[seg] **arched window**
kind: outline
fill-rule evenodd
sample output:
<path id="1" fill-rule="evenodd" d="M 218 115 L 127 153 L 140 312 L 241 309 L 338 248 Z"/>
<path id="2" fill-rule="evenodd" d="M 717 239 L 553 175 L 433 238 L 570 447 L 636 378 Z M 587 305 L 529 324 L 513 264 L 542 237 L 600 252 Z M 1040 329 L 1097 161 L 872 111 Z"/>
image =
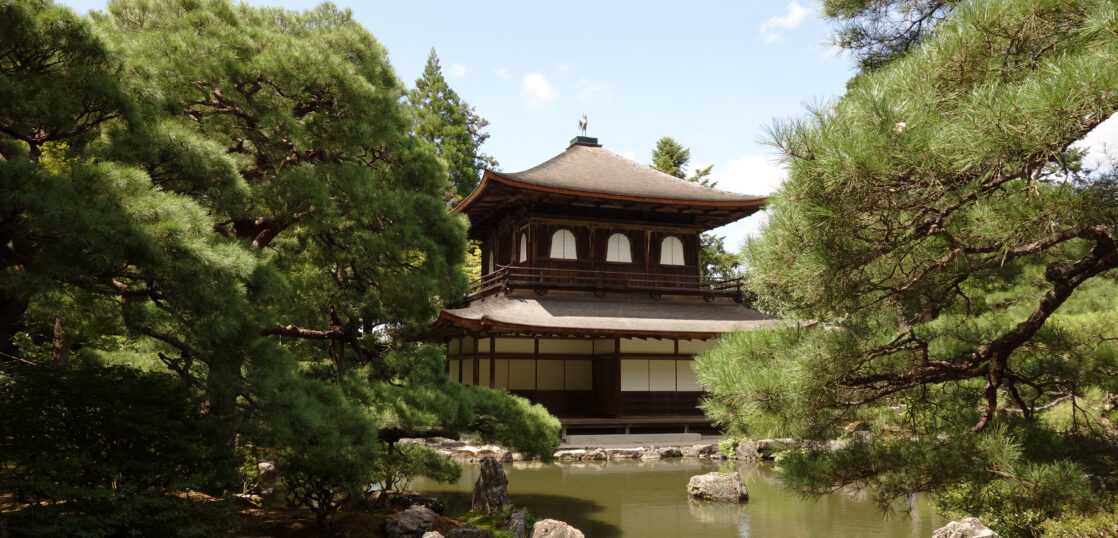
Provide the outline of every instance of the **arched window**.
<path id="1" fill-rule="evenodd" d="M 606 262 L 612 262 L 631 263 L 632 261 L 630 242 L 626 235 L 619 233 L 614 233 L 608 238 L 607 247 Z"/>
<path id="2" fill-rule="evenodd" d="M 523 262 L 527 261 L 528 257 L 527 240 L 527 233 L 520 233 L 519 252 L 519 262 Z"/>
<path id="3" fill-rule="evenodd" d="M 679 238 L 672 236 L 664 237 L 661 247 L 661 252 L 660 263 L 664 265 L 684 265 L 683 245 Z"/>
<path id="4" fill-rule="evenodd" d="M 577 253 L 574 234 L 569 230 L 565 229 L 560 229 L 553 233 L 551 244 L 550 258 L 555 259 L 577 259 Z"/>

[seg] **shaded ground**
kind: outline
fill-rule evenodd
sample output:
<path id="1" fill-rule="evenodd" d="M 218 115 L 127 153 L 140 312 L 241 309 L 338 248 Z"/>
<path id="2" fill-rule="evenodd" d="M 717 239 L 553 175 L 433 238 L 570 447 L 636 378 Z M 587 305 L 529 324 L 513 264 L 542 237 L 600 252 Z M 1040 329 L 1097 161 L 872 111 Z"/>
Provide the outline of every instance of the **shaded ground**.
<path id="1" fill-rule="evenodd" d="M 332 519 L 331 526 L 325 529 L 317 526 L 313 512 L 307 509 L 271 508 L 267 509 L 251 508 L 241 509 L 233 514 L 233 527 L 229 535 L 243 537 L 303 538 L 315 537 L 378 538 L 383 537 L 383 525 L 385 520 L 399 513 L 399 511 L 372 512 L 367 508 L 355 507 L 342 507 Z M 462 522 L 440 516 L 436 530 L 445 535 Z"/>

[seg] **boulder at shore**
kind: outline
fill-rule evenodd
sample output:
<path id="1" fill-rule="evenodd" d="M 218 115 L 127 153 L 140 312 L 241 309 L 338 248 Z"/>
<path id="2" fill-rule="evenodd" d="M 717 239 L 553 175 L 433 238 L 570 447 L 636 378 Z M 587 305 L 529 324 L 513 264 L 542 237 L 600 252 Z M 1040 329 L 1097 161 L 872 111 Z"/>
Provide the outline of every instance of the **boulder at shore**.
<path id="1" fill-rule="evenodd" d="M 517 538 L 527 538 L 527 526 L 526 513 L 522 510 L 512 510 L 509 515 L 505 523 L 505 529 L 515 534 Z"/>
<path id="2" fill-rule="evenodd" d="M 385 536 L 392 538 L 421 538 L 425 533 L 435 530 L 438 517 L 434 511 L 424 506 L 414 505 L 395 517 L 385 520 L 384 525 Z"/>
<path id="3" fill-rule="evenodd" d="M 446 538 L 491 538 L 493 534 L 486 530 L 478 528 L 468 523 L 464 523 L 447 532 Z"/>
<path id="4" fill-rule="evenodd" d="M 688 495 L 693 498 L 717 502 L 724 502 L 737 503 L 747 501 L 749 496 L 744 484 L 739 474 L 735 472 L 730 473 L 713 472 L 702 475 L 691 476 L 687 489 Z"/>
<path id="5" fill-rule="evenodd" d="M 979 519 L 972 517 L 968 517 L 958 521 L 953 521 L 933 532 L 932 538 L 1001 538 L 998 534 L 984 525 Z"/>
<path id="6" fill-rule="evenodd" d="M 535 523 L 532 530 L 531 538 L 586 538 L 582 532 L 566 523 L 561 521 L 550 519 L 544 519 Z"/>
<path id="7" fill-rule="evenodd" d="M 738 444 L 735 451 L 736 460 L 747 462 L 757 462 L 761 460 L 761 457 L 756 444 L 751 439 L 741 439 Z"/>
<path id="8" fill-rule="evenodd" d="M 507 487 L 508 481 L 502 466 L 496 458 L 487 456 L 481 459 L 481 473 L 474 487 L 471 499 L 471 510 L 491 514 L 500 512 L 504 506 L 510 504 Z"/>

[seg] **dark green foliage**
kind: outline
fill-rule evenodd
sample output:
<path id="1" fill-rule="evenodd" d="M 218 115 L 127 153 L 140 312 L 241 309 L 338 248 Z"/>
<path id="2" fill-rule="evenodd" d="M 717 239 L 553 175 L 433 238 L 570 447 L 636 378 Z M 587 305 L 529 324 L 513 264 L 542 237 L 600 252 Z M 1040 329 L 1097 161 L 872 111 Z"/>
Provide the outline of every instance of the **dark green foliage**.
<path id="1" fill-rule="evenodd" d="M 482 131 L 489 123 L 483 118 L 450 87 L 442 73 L 436 53 L 431 49 L 422 77 L 416 80 L 416 88 L 408 93 L 408 101 L 414 109 L 415 119 L 414 132 L 416 136 L 434 145 L 435 150 L 447 167 L 449 184 L 447 198 L 449 204 L 453 205 L 469 194 L 477 185 L 484 169 L 497 169 L 498 163 L 493 157 L 480 152 L 480 147 L 490 136 Z"/>
<path id="2" fill-rule="evenodd" d="M 786 455 L 786 479 L 799 490 L 816 494 L 849 484 L 872 485 L 883 506 L 911 492 L 932 492 L 948 514 L 977 516 L 1003 536 L 1037 536 L 1046 521 L 1070 514 L 1088 515 L 1113 507 L 1118 456 L 1112 399 L 1118 388 L 1118 309 L 1115 170 L 1087 170 L 1067 148 L 1118 110 L 1118 7 L 1107 1 L 1089 2 L 988 0 L 961 5 L 902 54 L 857 78 L 839 101 L 813 109 L 810 118 L 776 123 L 770 136 L 789 166 L 789 179 L 770 202 L 770 224 L 746 249 L 751 286 L 788 318 L 823 321 L 818 325 L 730 336 L 721 348 L 698 359 L 701 381 L 712 389 L 705 408 L 735 435 L 832 439 L 849 420 L 873 421 L 873 441 L 837 451 Z"/>
<path id="3" fill-rule="evenodd" d="M 521 538 L 515 532 L 508 530 L 504 530 L 509 516 L 516 508 L 511 504 L 505 506 L 501 511 L 491 514 L 473 511 L 467 513 L 457 518 L 463 521 L 481 529 L 487 530 L 491 532 L 494 538 Z M 526 509 L 521 509 L 525 515 L 526 527 L 530 534 L 533 526 L 539 519 Z"/>
<path id="4" fill-rule="evenodd" d="M 199 504 L 172 494 L 188 490 L 221 492 L 234 464 L 230 447 L 210 443 L 211 436 L 221 428 L 217 420 L 203 412 L 203 403 L 182 381 L 168 374 L 145 373 L 126 367 L 103 367 L 81 364 L 68 368 L 23 367 L 13 376 L 0 378 L 0 465 L 7 471 L 0 475 L 0 491 L 12 492 L 23 508 L 12 516 L 11 529 L 16 536 L 111 535 L 210 536 L 218 530 L 220 506 Z"/>
<path id="5" fill-rule="evenodd" d="M 685 169 L 690 161 L 690 148 L 685 148 L 671 137 L 661 137 L 652 152 L 652 168 L 664 173 L 708 187 L 715 187 L 717 182 L 712 182 L 708 177 L 712 169 L 713 165 L 697 171 L 690 177 L 686 177 Z"/>
<path id="6" fill-rule="evenodd" d="M 893 0 L 824 0 L 823 5 L 823 15 L 838 25 L 834 38 L 835 44 L 853 52 L 863 70 L 873 70 L 885 64 L 890 60 L 916 46 L 941 21 L 951 13 L 958 0 L 919 0 L 900 2 Z"/>
<path id="7" fill-rule="evenodd" d="M 214 1 L 118 1 L 90 21 L 43 2 L 4 3 L 0 44 L 0 87 L 6 102 L 23 100 L 0 110 L 0 330 L 4 363 L 64 368 L 72 356 L 147 370 L 169 370 L 204 397 L 213 425 L 204 440 L 211 449 L 232 452 L 236 443 L 274 449 L 297 501 L 328 515 L 337 501 L 362 490 L 375 477 L 378 460 L 387 453 L 383 433 L 405 423 L 460 432 L 476 429 L 529 451 L 544 451 L 558 434 L 555 419 L 504 392 L 476 391 L 457 401 L 437 355 L 405 341 L 423 329 L 445 300 L 462 295 L 465 222 L 445 212 L 446 171 L 431 146 L 411 135 L 413 119 L 382 46 L 345 11 L 328 4 L 301 13 Z M 444 470 L 425 460 L 408 468 L 446 477 Z M 12 370 L 11 383 L 24 384 L 24 373 Z M 235 470 L 230 466 L 222 482 L 232 486 Z M 53 99 L 64 87 L 72 94 Z"/>
<path id="8" fill-rule="evenodd" d="M 116 62 L 101 42 L 93 37 L 90 27 L 70 10 L 41 0 L 0 3 L 0 35 L 4 35 L 0 58 L 0 100 L 4 105 L 0 110 L 0 132 L 9 140 L 18 140 L 27 143 L 31 161 L 38 161 L 44 143 L 63 140 L 76 147 L 91 140 L 98 125 L 110 119 L 129 116 L 131 99 L 121 90 L 115 71 Z M 15 149 L 7 142 L 0 146 L 0 154 L 6 155 Z"/>

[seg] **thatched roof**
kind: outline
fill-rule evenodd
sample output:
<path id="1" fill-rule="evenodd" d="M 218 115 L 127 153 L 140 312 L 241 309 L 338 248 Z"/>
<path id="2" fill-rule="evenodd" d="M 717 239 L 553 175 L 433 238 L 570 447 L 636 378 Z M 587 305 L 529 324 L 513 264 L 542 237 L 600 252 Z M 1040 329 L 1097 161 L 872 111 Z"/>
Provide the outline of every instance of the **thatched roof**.
<path id="1" fill-rule="evenodd" d="M 452 212 L 468 214 L 475 228 L 495 219 L 495 213 L 509 210 L 515 204 L 541 203 L 557 205 L 572 204 L 624 211 L 635 211 L 647 218 L 655 214 L 705 229 L 727 224 L 758 211 L 766 200 L 764 196 L 741 194 L 707 187 L 668 175 L 604 149 L 598 145 L 576 141 L 562 153 L 541 164 L 523 171 L 513 173 L 486 171 L 480 183 Z"/>
<path id="2" fill-rule="evenodd" d="M 681 201 L 728 202 L 755 202 L 763 200 L 763 196 L 741 194 L 707 187 L 666 174 L 607 150 L 599 146 L 575 143 L 571 145 L 566 151 L 541 164 L 520 172 L 510 173 L 493 173 L 504 178 L 532 185 L 592 193 L 653 199 Z"/>

